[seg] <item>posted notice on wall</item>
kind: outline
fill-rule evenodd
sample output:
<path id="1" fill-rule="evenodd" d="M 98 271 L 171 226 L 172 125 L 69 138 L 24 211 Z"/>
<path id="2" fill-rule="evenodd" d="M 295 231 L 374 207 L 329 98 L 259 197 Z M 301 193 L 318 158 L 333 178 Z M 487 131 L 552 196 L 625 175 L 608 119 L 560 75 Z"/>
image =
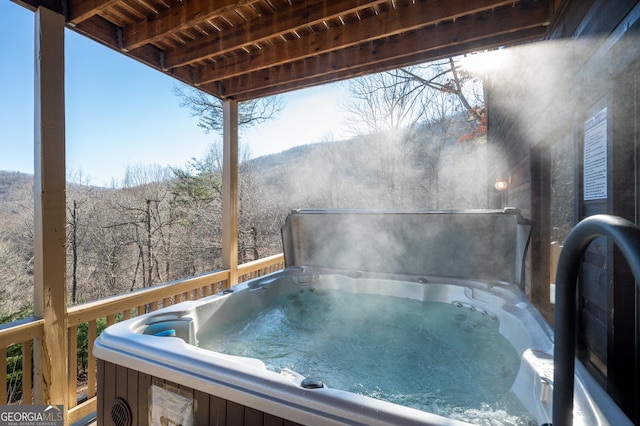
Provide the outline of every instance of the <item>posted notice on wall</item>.
<path id="1" fill-rule="evenodd" d="M 185 391 L 167 386 L 163 387 L 152 385 L 150 389 L 149 408 L 149 425 L 154 426 L 195 426 L 194 415 L 194 401 Z"/>
<path id="2" fill-rule="evenodd" d="M 606 107 L 585 122 L 584 134 L 583 181 L 584 194 L 582 199 L 587 200 L 607 199 L 607 109 Z"/>

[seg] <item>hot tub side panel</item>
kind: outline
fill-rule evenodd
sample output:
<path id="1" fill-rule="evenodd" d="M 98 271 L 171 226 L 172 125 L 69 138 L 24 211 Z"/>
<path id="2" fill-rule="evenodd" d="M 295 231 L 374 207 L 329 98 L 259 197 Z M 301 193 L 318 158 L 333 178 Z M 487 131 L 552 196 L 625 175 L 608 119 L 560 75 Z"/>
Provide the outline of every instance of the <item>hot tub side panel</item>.
<path id="1" fill-rule="evenodd" d="M 135 426 L 149 426 L 149 409 L 150 405 L 149 394 L 152 385 L 163 386 L 179 390 L 181 394 L 187 395 L 195 401 L 194 418 L 196 425 L 207 425 L 236 426 L 240 425 L 299 426 L 298 423 L 228 400 L 147 374 L 102 360 L 98 359 L 98 406 L 96 414 L 98 425 Z M 128 408 L 128 413 L 122 406 L 123 400 Z"/>

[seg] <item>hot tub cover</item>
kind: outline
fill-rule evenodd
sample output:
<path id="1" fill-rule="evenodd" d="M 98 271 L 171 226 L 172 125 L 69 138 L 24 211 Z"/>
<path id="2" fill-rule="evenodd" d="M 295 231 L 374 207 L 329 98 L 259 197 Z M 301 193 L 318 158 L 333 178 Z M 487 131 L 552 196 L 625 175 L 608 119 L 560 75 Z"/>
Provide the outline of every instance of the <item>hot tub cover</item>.
<path id="1" fill-rule="evenodd" d="M 356 271 L 429 275 L 502 281 L 523 285 L 524 260 L 530 237 L 533 223 L 523 217 L 518 209 L 508 208 L 500 210 L 409 211 L 297 209 L 290 212 L 282 229 L 283 247 L 286 267 L 314 266 Z"/>

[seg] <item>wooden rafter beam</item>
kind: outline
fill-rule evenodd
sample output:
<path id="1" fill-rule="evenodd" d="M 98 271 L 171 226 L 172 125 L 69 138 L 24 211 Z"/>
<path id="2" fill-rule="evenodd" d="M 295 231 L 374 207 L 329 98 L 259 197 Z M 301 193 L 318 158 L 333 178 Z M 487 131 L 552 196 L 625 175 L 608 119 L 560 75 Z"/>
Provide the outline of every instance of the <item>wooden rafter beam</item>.
<path id="1" fill-rule="evenodd" d="M 119 50 L 119 32 L 117 26 L 97 15 L 94 16 L 80 23 L 74 27 L 75 31 L 88 37 L 99 43 L 116 50 Z M 135 55 L 128 55 L 135 59 L 157 69 L 160 69 L 162 52 L 154 46 L 148 45 L 140 48 L 135 51 Z"/>
<path id="2" fill-rule="evenodd" d="M 320 25 L 324 21 L 336 18 L 341 15 L 350 13 L 385 2 L 387 0 L 361 0 L 357 1 L 343 0 L 339 1 L 327 0 L 318 0 L 307 3 L 295 3 L 285 10 L 279 10 L 277 14 L 266 16 L 229 29 L 222 34 L 213 34 L 190 43 L 188 48 L 181 46 L 165 51 L 165 68 L 170 68 L 182 66 L 206 59 L 214 55 L 222 55 L 243 47 L 261 43 L 278 36 L 289 33 L 304 26 Z"/>
<path id="3" fill-rule="evenodd" d="M 482 50 L 497 48 L 503 46 L 507 43 L 512 45 L 540 39 L 546 34 L 546 28 L 536 27 L 519 31 L 514 34 L 505 34 L 493 37 L 489 40 L 480 40 L 439 49 L 427 53 L 423 52 L 403 58 L 402 62 L 387 61 L 378 63 L 375 71 L 380 72 L 460 55 L 466 53 Z M 239 101 L 243 101 L 283 93 L 303 87 L 310 87 L 340 81 L 345 79 L 363 76 L 371 73 L 371 68 L 365 66 L 344 71 L 340 70 L 333 73 L 296 80 L 282 82 L 271 85 L 264 85 L 260 87 L 250 88 L 241 92 L 234 93 L 231 97 Z M 221 98 L 225 96 L 219 91 L 224 87 L 220 84 L 201 85 L 201 89 Z M 225 94 L 228 98 L 231 94 Z"/>
<path id="4" fill-rule="evenodd" d="M 382 61 L 377 64 L 376 73 L 451 57 L 481 50 L 493 49 L 503 46 L 507 43 L 523 43 L 528 41 L 539 40 L 545 35 L 547 29 L 540 27 L 536 27 L 518 31 L 515 33 L 498 35 L 489 39 L 484 39 L 442 48 L 428 52 L 421 52 L 414 55 L 405 57 L 402 62 L 388 61 Z M 199 87 L 204 91 L 221 98 L 230 97 L 239 101 L 244 101 L 291 91 L 304 87 L 308 87 L 341 81 L 348 78 L 360 77 L 371 73 L 370 67 L 365 67 L 346 70 L 337 70 L 332 73 L 323 74 L 319 76 L 311 76 L 290 80 L 283 79 L 281 83 L 251 87 L 247 87 L 234 93 L 221 93 L 220 89 L 227 89 L 223 84 L 210 84 Z M 271 75 L 276 80 L 276 72 Z M 314 65 L 310 64 L 309 69 Z"/>
<path id="5" fill-rule="evenodd" d="M 68 18 L 71 25 L 76 25 L 99 14 L 105 10 L 111 7 L 119 2 L 119 0 L 68 0 L 69 15 Z"/>
<path id="6" fill-rule="evenodd" d="M 336 1 L 322 0 L 309 4 L 294 4 L 285 12 L 280 10 L 277 14 L 250 21 L 227 31 L 222 35 L 214 34 L 189 44 L 188 48 L 176 47 L 165 52 L 165 65 L 167 69 L 204 60 L 214 55 L 222 55 L 244 47 L 254 45 L 272 39 L 274 35 L 283 35 L 305 26 L 319 25 L 328 20 L 383 3 L 379 0 L 353 2 L 349 0 Z M 447 2 L 433 2 L 419 1 L 415 5 L 405 6 L 380 13 L 376 18 L 377 25 L 370 25 L 368 31 L 350 29 L 354 23 L 328 31 L 338 33 L 332 36 L 323 31 L 316 36 L 331 40 L 333 45 L 346 44 L 340 33 L 348 32 L 352 38 L 361 34 L 371 37 L 374 33 L 380 38 L 407 29 L 402 27 L 405 19 L 409 18 L 411 27 L 425 26 L 444 20 L 454 19 L 472 13 L 476 13 L 507 5 L 513 5 L 513 0 L 456 0 Z M 405 17 L 396 9 L 404 9 L 409 6 L 416 16 Z M 302 37 L 298 43 L 310 43 Z M 372 17 L 358 22 L 371 22 Z M 315 54 L 312 50 L 308 54 Z"/>
<path id="7" fill-rule="evenodd" d="M 118 37 L 118 27 L 99 16 L 93 16 L 74 27 L 75 31 L 97 42 L 115 50 L 119 50 Z M 145 45 L 128 54 L 128 56 L 155 69 L 161 70 L 162 60 L 161 62 L 162 54 L 161 50 L 152 45 Z M 164 72 L 188 84 L 194 84 L 194 73 L 192 67 L 183 67 Z"/>
<path id="8" fill-rule="evenodd" d="M 433 26 L 439 23 L 469 16 L 469 8 L 475 13 L 487 12 L 498 6 L 509 6 L 509 10 L 513 9 L 513 1 L 491 2 L 484 0 L 469 0 L 465 2 L 441 2 L 437 4 L 422 2 L 389 10 L 376 16 L 343 26 L 330 29 L 299 39 L 277 44 L 253 53 L 236 57 L 222 63 L 203 66 L 196 68 L 197 83 L 204 84 L 213 81 L 226 79 L 243 74 L 250 68 L 253 72 L 281 65 L 285 63 L 308 58 L 338 50 L 420 28 Z M 538 10 L 547 10 L 546 6 L 539 2 Z M 539 22 L 539 18 L 534 15 L 529 18 Z"/>
<path id="9" fill-rule="evenodd" d="M 355 70 L 377 69 L 379 64 L 384 62 L 395 63 L 402 63 L 404 58 L 420 56 L 427 59 L 433 56 L 430 52 L 448 48 L 453 52 L 463 53 L 467 51 L 459 47 L 473 42 L 480 47 L 484 41 L 501 37 L 508 44 L 510 36 L 515 37 L 516 31 L 539 28 L 541 33 L 548 22 L 548 9 L 544 7 L 530 8 L 524 13 L 516 8 L 505 8 L 486 15 L 470 17 L 453 22 L 434 26 L 380 40 L 375 40 L 368 43 L 286 64 L 274 69 L 268 69 L 220 81 L 221 90 L 220 95 L 228 97 L 236 97 L 241 93 L 246 92 L 250 89 L 254 91 L 291 82 L 320 77 L 324 74 L 334 75 L 338 72 L 350 74 L 360 72 Z"/>
<path id="10" fill-rule="evenodd" d="M 178 6 L 169 9 L 144 21 L 134 24 L 123 29 L 122 49 L 126 51 L 135 49 L 146 44 L 152 43 L 198 25 L 206 21 L 217 17 L 240 5 L 250 5 L 258 0 L 220 0 L 216 1 L 206 0 L 191 0 L 183 2 Z"/>

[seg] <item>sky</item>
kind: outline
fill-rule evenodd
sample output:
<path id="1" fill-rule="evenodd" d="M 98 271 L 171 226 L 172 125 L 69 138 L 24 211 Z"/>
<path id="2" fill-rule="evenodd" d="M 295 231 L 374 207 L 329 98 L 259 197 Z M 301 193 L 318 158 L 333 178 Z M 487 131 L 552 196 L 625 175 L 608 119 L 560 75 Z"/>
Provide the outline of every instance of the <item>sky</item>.
<path id="1" fill-rule="evenodd" d="M 70 31 L 65 30 L 66 150 L 67 176 L 82 174 L 85 183 L 108 186 L 121 181 L 127 167 L 153 165 L 183 167 L 193 158 L 202 158 L 210 144 L 221 140 L 221 135 L 207 134 L 197 126 L 198 121 L 173 93 L 178 81 L 125 56 Z M 34 47 L 34 13 L 7 0 L 0 0 L 0 102 L 0 170 L 33 173 Z M 285 108 L 276 119 L 240 133 L 241 145 L 249 144 L 249 152 L 255 157 L 283 151 L 297 145 L 345 138 L 344 113 L 338 105 L 347 90 L 344 84 L 316 87 L 283 95 Z"/>

